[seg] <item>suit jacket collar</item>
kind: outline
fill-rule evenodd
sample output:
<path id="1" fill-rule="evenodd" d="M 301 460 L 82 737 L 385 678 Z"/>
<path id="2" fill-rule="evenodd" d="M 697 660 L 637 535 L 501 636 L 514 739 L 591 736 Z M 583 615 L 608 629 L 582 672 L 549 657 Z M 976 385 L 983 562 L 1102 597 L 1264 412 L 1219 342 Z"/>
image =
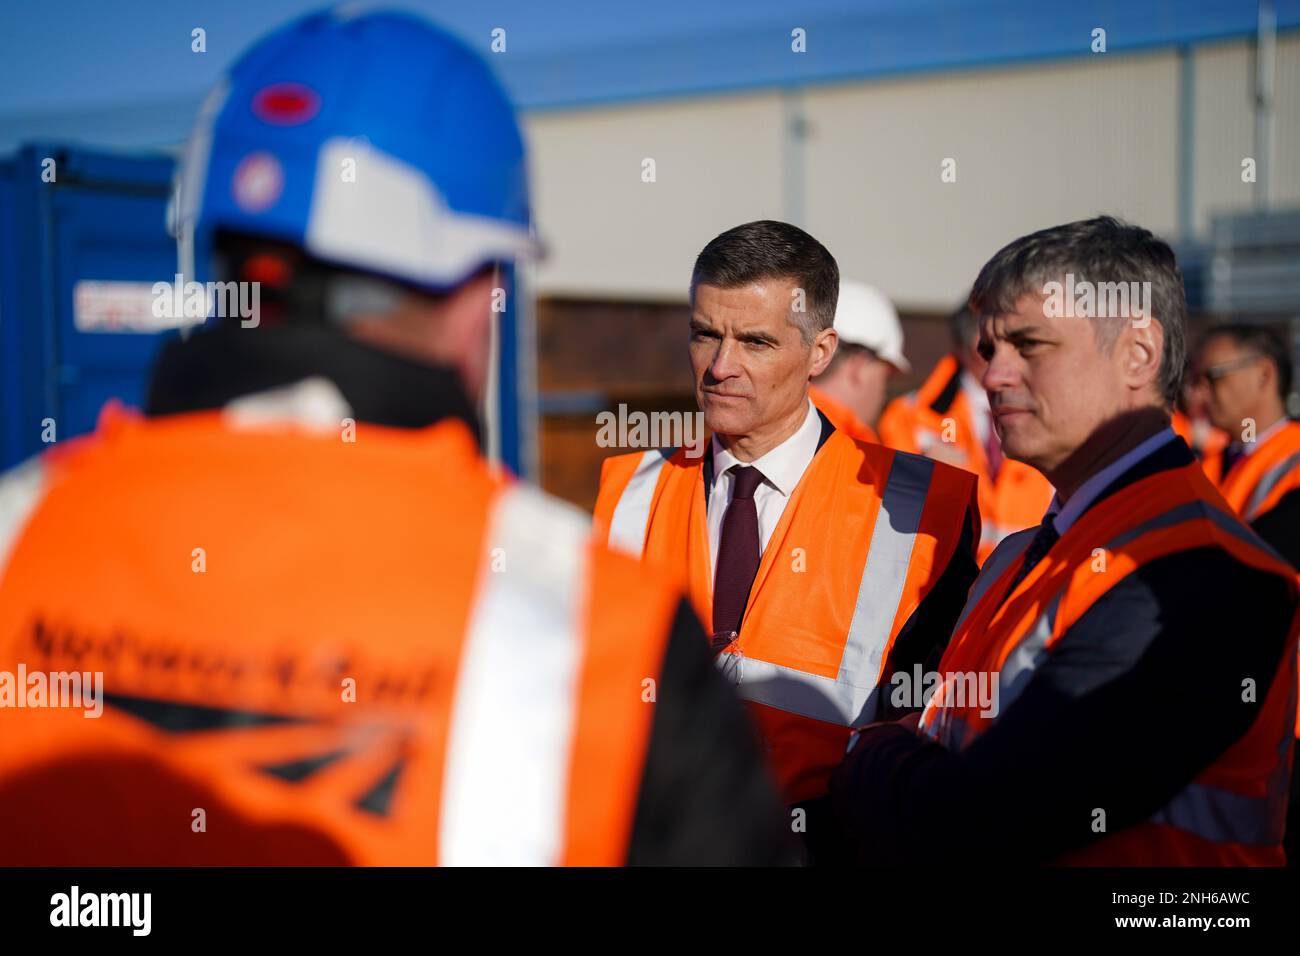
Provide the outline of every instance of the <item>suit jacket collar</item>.
<path id="1" fill-rule="evenodd" d="M 1145 454 L 1141 454 L 1091 498 L 1071 519 L 1071 526 L 1099 503 L 1125 487 L 1162 471 L 1184 467 L 1195 462 L 1195 458 L 1182 440 L 1169 428 L 1146 440 L 1152 444 Z M 1058 500 L 1054 498 L 1047 514 L 1057 515 L 1061 511 Z M 1063 528 L 1058 526 L 1057 531 L 1063 535 L 1069 526 Z"/>

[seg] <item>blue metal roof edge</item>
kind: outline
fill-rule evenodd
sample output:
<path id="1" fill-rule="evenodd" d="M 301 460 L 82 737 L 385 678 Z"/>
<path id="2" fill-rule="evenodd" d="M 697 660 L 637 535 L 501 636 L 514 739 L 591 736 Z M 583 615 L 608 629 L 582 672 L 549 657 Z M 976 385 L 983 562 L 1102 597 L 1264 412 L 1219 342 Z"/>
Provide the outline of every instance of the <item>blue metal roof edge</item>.
<path id="1" fill-rule="evenodd" d="M 497 71 L 518 107 L 530 113 L 637 102 L 695 98 L 726 93 L 820 87 L 855 82 L 1036 65 L 1046 62 L 1073 62 L 1100 57 L 1136 55 L 1252 38 L 1253 30 L 1227 28 L 1156 36 L 1120 43 L 1108 34 L 1107 53 L 1092 53 L 1087 42 L 1047 45 L 992 54 L 981 50 L 921 59 L 900 57 L 877 65 L 863 65 L 843 56 L 800 59 L 800 55 L 790 54 L 791 64 L 807 64 L 794 69 L 778 69 L 748 62 L 699 79 L 681 75 L 684 71 L 670 69 L 672 59 L 690 60 L 690 51 L 677 48 L 669 52 L 648 50 L 646 57 L 625 49 L 612 49 L 596 60 L 583 55 L 581 76 L 544 77 L 544 73 L 556 69 L 556 59 L 546 58 Z M 1300 4 L 1292 17 L 1279 17 L 1278 34 L 1282 38 L 1300 33 Z M 655 75 L 656 83 L 644 83 L 645 75 Z M 633 70 L 627 65 L 641 60 L 643 64 Z"/>

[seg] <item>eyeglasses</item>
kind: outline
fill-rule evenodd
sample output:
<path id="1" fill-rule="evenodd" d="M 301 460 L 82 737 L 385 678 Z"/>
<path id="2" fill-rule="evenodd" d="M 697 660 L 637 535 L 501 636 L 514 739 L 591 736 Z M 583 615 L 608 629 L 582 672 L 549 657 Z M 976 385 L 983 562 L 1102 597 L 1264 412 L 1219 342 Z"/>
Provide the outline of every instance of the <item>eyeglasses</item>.
<path id="1" fill-rule="evenodd" d="M 1189 376 L 1192 384 L 1199 384 L 1203 382 L 1214 384 L 1233 372 L 1240 370 L 1262 359 L 1261 355 L 1250 355 L 1203 369 L 1192 370 Z"/>

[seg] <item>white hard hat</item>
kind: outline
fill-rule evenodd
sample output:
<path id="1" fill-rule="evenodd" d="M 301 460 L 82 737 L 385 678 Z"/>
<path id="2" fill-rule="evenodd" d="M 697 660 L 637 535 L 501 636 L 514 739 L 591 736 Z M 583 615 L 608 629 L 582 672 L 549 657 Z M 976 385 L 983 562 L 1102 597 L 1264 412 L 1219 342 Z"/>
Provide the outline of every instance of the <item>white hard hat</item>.
<path id="1" fill-rule="evenodd" d="M 890 301 L 880 290 L 864 283 L 842 278 L 834 323 L 834 327 L 842 342 L 868 347 L 880 358 L 906 374 L 912 368 L 903 354 L 903 332 L 895 309 Z"/>

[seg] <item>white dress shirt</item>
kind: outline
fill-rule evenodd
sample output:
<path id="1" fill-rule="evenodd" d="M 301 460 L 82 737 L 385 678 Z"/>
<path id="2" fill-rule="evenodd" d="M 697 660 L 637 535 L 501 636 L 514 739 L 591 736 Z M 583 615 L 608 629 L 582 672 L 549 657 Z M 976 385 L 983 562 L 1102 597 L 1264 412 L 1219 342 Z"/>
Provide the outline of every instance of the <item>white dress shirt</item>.
<path id="1" fill-rule="evenodd" d="M 1276 434 L 1289 424 L 1290 419 L 1284 414 L 1280 419 L 1256 436 L 1254 441 L 1249 442 L 1237 441 L 1231 442 L 1229 447 L 1234 455 L 1240 455 L 1244 457 L 1250 456 Z"/>
<path id="2" fill-rule="evenodd" d="M 708 499 L 707 514 L 711 567 L 715 569 L 724 515 L 731 499 L 734 477 L 727 472 L 735 465 L 749 465 L 759 469 L 765 477 L 754 492 L 760 538 L 760 554 L 764 551 L 793 491 L 815 455 L 821 431 L 821 421 L 810 398 L 803 423 L 791 436 L 759 458 L 751 462 L 742 462 L 721 445 L 716 435 L 712 439 L 713 482 Z"/>
<path id="3" fill-rule="evenodd" d="M 1083 512 L 1112 482 L 1139 462 L 1162 448 L 1165 444 L 1178 438 L 1171 428 L 1167 427 L 1139 444 L 1085 481 L 1074 493 L 1063 507 L 1058 495 L 1054 495 L 1046 514 L 1052 517 L 1055 529 L 1062 537 Z"/>

